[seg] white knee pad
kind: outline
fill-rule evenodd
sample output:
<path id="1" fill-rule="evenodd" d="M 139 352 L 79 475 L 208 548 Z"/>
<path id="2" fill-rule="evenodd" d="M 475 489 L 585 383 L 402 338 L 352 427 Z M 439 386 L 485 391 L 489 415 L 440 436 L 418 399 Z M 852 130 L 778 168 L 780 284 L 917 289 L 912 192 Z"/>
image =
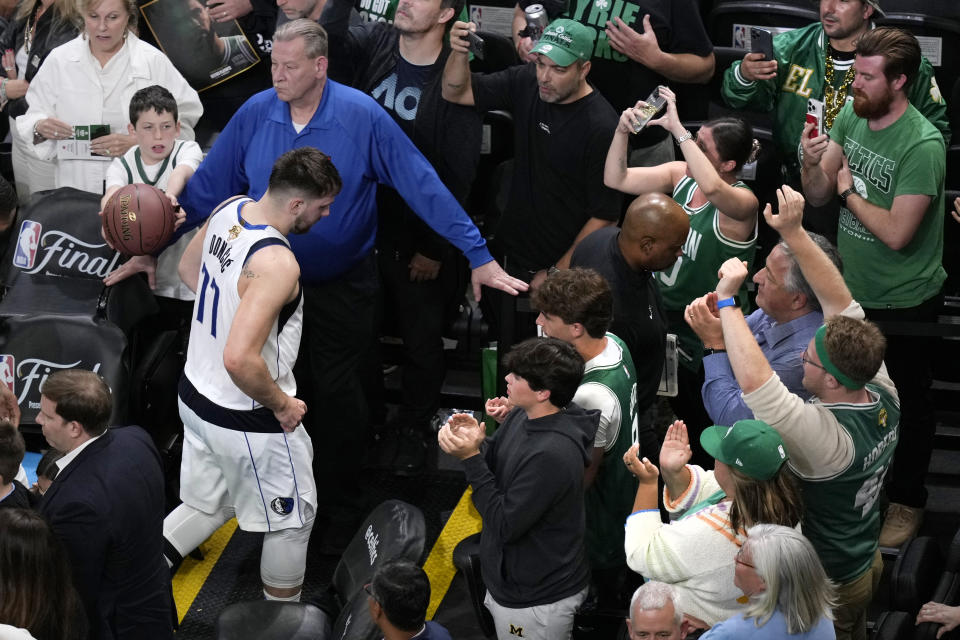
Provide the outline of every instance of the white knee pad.
<path id="1" fill-rule="evenodd" d="M 211 514 L 205 513 L 185 504 L 181 504 L 164 519 L 163 530 L 164 537 L 181 556 L 186 556 L 206 540 L 235 514 L 231 507 L 225 507 Z"/>
<path id="2" fill-rule="evenodd" d="M 261 579 L 265 586 L 276 588 L 294 588 L 303 584 L 308 546 L 313 524 L 312 517 L 301 527 L 268 532 L 264 536 L 261 558 Z"/>

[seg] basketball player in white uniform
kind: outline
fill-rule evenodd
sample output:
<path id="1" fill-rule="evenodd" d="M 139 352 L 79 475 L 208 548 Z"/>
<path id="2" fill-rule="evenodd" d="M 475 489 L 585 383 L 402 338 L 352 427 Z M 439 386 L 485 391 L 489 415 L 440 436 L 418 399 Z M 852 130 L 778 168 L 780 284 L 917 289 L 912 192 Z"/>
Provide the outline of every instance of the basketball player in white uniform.
<path id="1" fill-rule="evenodd" d="M 293 372 L 301 335 L 302 303 L 299 266 L 285 238 L 288 233 L 304 233 L 327 212 L 342 184 L 338 172 L 328 157 L 314 148 L 297 148 L 279 157 L 272 170 L 267 191 L 258 202 L 240 195 L 221 204 L 190 243 L 180 263 L 180 277 L 196 294 L 186 363 L 179 389 L 180 414 L 185 426 L 181 478 L 181 504 L 164 521 L 167 559 L 172 567 L 236 513 L 241 530 L 265 532 L 261 561 L 261 574 L 266 599 L 299 600 L 305 570 L 307 546 L 315 514 L 316 494 L 312 470 L 313 444 L 300 422 L 307 408 L 297 397 Z"/>

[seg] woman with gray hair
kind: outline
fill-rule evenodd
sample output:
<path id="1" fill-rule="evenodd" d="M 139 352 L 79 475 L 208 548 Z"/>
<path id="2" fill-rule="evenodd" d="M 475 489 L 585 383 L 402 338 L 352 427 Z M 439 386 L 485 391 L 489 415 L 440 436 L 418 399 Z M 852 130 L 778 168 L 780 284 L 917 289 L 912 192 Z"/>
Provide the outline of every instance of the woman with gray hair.
<path id="1" fill-rule="evenodd" d="M 835 588 L 828 578 L 812 545 L 804 536 L 792 528 L 769 524 L 758 524 L 748 529 L 746 541 L 737 555 L 734 584 L 750 599 L 745 612 L 715 625 L 702 636 L 702 640 L 742 639 L 769 640 L 788 638 L 799 640 L 835 640 L 832 609 L 836 605 Z"/>
<path id="2" fill-rule="evenodd" d="M 625 524 L 624 547 L 628 566 L 648 579 L 670 583 L 684 600 L 684 616 L 693 629 L 706 629 L 744 611 L 746 600 L 734 584 L 735 558 L 747 536 L 746 528 L 762 522 L 795 527 L 801 517 L 802 504 L 780 435 L 767 424 L 757 420 L 740 420 L 731 427 L 713 426 L 702 433 L 700 439 L 702 447 L 715 458 L 713 472 L 687 463 L 691 455 L 686 426 L 679 420 L 669 427 L 659 456 L 665 485 L 663 501 L 673 520 L 669 525 L 661 522 L 657 491 L 658 469 L 647 459 L 639 460 L 636 444 L 623 456 L 627 468 L 639 481 L 633 512 Z"/>

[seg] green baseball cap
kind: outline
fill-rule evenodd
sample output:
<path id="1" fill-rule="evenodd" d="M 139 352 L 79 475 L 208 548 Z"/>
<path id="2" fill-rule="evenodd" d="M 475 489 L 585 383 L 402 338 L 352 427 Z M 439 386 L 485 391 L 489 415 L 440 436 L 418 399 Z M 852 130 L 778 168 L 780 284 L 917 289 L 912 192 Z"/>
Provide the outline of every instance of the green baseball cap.
<path id="1" fill-rule="evenodd" d="M 532 48 L 531 53 L 540 53 L 546 56 L 561 67 L 567 67 L 577 60 L 589 60 L 593 51 L 594 36 L 592 30 L 578 22 L 568 19 L 557 19 L 548 25 L 542 34 L 536 45 Z"/>
<path id="2" fill-rule="evenodd" d="M 716 459 L 754 479 L 762 480 L 771 479 L 788 459 L 781 436 L 765 422 L 753 419 L 746 419 L 735 422 L 733 426 L 711 426 L 701 433 L 700 441 L 705 451 Z"/>

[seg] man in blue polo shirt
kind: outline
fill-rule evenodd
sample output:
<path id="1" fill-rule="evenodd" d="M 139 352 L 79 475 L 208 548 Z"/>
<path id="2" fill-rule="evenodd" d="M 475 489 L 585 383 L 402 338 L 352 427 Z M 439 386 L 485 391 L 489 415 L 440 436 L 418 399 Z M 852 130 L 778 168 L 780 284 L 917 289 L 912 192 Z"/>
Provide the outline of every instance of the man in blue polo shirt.
<path id="1" fill-rule="evenodd" d="M 377 225 L 376 193 L 379 182 L 395 188 L 422 220 L 465 254 L 473 270 L 474 293 L 479 297 L 481 284 L 515 293 L 528 285 L 507 275 L 492 258 L 479 231 L 440 180 L 433 168 L 386 112 L 369 96 L 327 79 L 327 35 L 320 25 L 305 18 L 286 23 L 276 31 L 272 56 L 273 89 L 254 95 L 235 113 L 180 198 L 191 224 L 201 222 L 222 200 L 241 192 L 258 199 L 266 190 L 270 170 L 276 158 L 292 148 L 312 145 L 330 156 L 343 180 L 343 188 L 328 217 L 305 234 L 290 237 L 291 246 L 300 264 L 304 287 L 304 331 L 299 362 L 306 365 L 298 374 L 298 389 L 311 389 L 305 425 L 318 443 L 315 460 L 321 513 L 342 505 L 349 511 L 340 522 L 357 515 L 360 499 L 357 490 L 367 417 L 360 366 L 375 336 L 374 313 L 377 279 L 373 248 Z"/>

